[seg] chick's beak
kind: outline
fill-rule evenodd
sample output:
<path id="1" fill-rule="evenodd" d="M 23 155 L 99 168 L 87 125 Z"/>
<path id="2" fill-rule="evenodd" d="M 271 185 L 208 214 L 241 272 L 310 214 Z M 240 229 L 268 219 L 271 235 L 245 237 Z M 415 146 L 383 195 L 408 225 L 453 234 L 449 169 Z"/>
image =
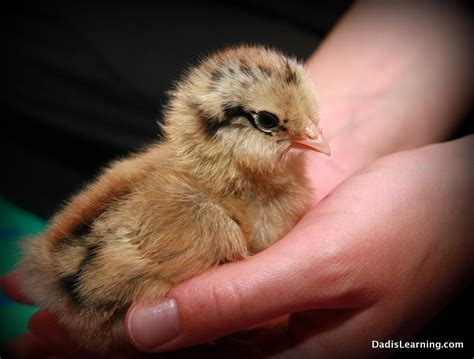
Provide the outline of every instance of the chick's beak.
<path id="1" fill-rule="evenodd" d="M 328 157 L 331 154 L 329 145 L 325 139 L 322 135 L 321 131 L 313 122 L 308 122 L 304 129 L 305 136 L 291 136 L 290 138 L 292 145 L 294 145 L 319 152 L 327 155 Z"/>

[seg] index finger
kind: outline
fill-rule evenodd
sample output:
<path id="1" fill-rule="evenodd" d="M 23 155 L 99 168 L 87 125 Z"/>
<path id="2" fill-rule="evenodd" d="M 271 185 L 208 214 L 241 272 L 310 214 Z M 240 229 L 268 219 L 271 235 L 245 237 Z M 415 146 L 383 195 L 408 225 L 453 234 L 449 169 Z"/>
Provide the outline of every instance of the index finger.
<path id="1" fill-rule="evenodd" d="M 24 275 L 20 268 L 15 270 L 1 277 L 0 278 L 0 288 L 5 295 L 12 300 L 24 304 L 29 305 L 33 305 L 32 301 L 24 292 L 22 287 Z"/>

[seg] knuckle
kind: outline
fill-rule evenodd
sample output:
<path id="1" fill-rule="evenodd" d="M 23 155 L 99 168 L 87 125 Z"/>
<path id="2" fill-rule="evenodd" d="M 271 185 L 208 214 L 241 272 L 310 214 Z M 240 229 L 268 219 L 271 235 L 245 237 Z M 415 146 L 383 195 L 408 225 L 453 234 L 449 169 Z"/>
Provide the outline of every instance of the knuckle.
<path id="1" fill-rule="evenodd" d="M 211 285 L 209 294 L 215 315 L 215 320 L 219 323 L 223 323 L 230 324 L 226 322 L 231 321 L 234 325 L 242 322 L 245 316 L 245 312 L 243 302 L 243 294 L 241 288 L 233 282 L 225 282 L 223 283 L 215 283 Z"/>

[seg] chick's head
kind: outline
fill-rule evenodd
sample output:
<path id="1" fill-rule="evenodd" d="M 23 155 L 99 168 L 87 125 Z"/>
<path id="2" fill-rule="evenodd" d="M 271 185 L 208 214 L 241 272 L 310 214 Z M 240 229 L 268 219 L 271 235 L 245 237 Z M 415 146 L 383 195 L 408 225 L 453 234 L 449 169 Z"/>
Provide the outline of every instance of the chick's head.
<path id="1" fill-rule="evenodd" d="M 329 146 L 322 136 L 319 126 L 318 110 L 312 82 L 299 62 L 280 53 L 260 46 L 240 46 L 223 50 L 205 59 L 179 82 L 171 93 L 171 100 L 166 114 L 173 119 L 165 126 L 165 132 L 172 137 L 181 137 L 176 141 L 193 143 L 193 150 L 199 152 L 212 152 L 222 156 L 232 157 L 243 166 L 268 169 L 275 168 L 284 163 L 296 153 L 295 149 L 310 149 L 329 155 Z"/>

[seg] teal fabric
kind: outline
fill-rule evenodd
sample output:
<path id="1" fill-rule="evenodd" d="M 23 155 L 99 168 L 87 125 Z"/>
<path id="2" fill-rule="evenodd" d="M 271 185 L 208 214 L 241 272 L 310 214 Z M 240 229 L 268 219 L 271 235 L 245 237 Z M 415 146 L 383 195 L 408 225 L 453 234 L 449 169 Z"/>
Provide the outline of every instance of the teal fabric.
<path id="1" fill-rule="evenodd" d="M 45 227 L 45 221 L 15 206 L 4 199 L 0 198 L 0 275 L 4 275 L 13 269 L 20 257 L 20 250 L 19 243 L 22 238 L 40 233 Z M 34 312 L 36 308 L 19 304 L 12 301 L 2 294 L 0 294 L 0 346 L 3 346 L 7 341 L 20 334 L 27 332 L 27 321 Z"/>

